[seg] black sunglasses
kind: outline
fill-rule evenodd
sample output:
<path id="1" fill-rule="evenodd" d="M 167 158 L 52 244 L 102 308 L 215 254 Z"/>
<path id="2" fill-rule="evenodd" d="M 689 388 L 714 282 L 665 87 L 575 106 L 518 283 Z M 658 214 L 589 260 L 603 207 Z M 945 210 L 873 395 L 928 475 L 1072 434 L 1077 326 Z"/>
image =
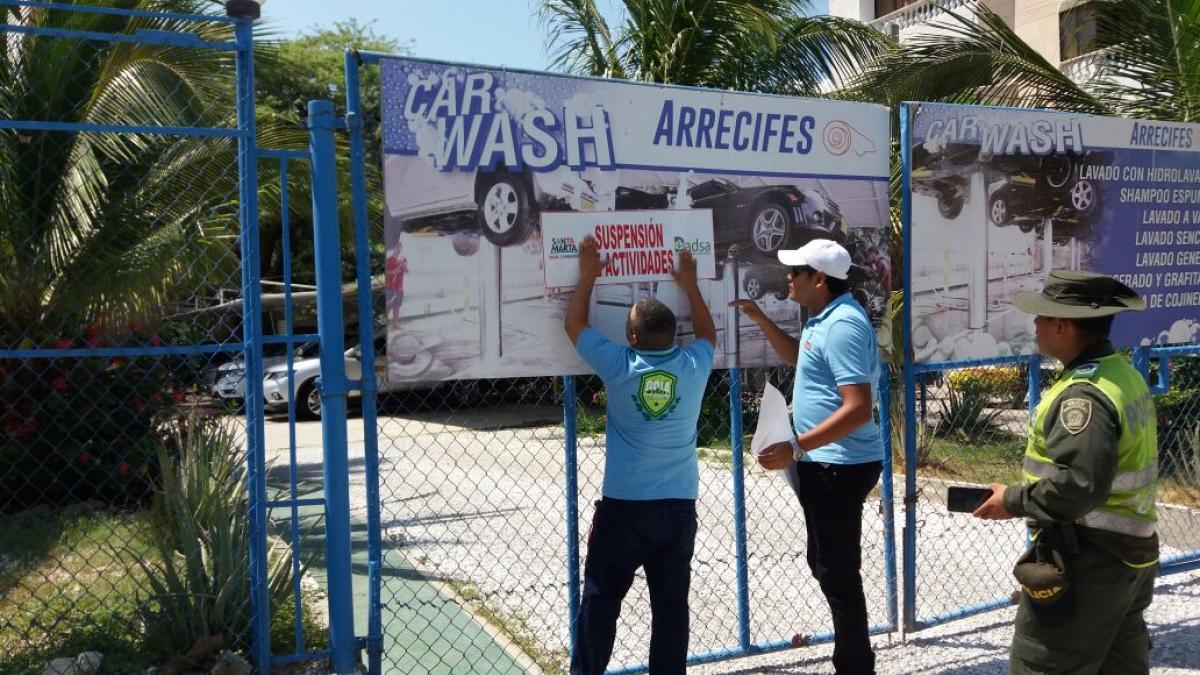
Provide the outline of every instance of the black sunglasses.
<path id="1" fill-rule="evenodd" d="M 793 276 L 798 276 L 802 272 L 809 274 L 812 274 L 816 272 L 815 268 L 805 265 L 799 266 L 790 266 L 790 274 Z"/>

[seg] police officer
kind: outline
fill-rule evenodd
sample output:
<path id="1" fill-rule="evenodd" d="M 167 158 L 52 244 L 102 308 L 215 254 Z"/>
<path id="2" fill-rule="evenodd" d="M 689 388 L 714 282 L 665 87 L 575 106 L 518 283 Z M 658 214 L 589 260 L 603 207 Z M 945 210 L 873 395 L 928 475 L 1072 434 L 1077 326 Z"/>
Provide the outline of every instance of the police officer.
<path id="1" fill-rule="evenodd" d="M 992 495 L 975 510 L 974 516 L 987 519 L 1026 518 L 1035 542 L 1014 571 L 1022 586 L 1010 662 L 1011 673 L 1109 673 L 1125 675 L 1149 672 L 1149 636 L 1142 614 L 1151 602 L 1159 548 L 1156 530 L 1157 435 L 1155 409 L 1143 376 L 1113 350 L 1108 337 L 1115 314 L 1145 309 L 1144 301 L 1131 289 L 1106 275 L 1052 270 L 1041 293 L 1016 293 L 1012 302 L 1019 310 L 1036 315 L 1035 330 L 1039 351 L 1064 363 L 1064 373 L 1042 398 L 1031 419 L 1023 466 L 1023 485 L 991 484 Z"/>

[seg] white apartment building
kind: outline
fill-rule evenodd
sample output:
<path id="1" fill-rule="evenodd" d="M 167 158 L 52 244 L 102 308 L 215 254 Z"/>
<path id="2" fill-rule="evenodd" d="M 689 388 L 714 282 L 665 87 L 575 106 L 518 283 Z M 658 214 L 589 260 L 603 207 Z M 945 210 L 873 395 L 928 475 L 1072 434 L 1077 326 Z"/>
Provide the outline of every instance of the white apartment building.
<path id="1" fill-rule="evenodd" d="M 1095 37 L 1093 11 L 1098 0 L 829 0 L 829 14 L 864 21 L 901 40 L 935 22 L 948 9 L 969 17 L 978 5 L 984 4 L 1004 20 L 1024 40 L 1048 60 L 1076 78 L 1084 76 L 1087 65 L 1087 54 L 1095 49 Z"/>

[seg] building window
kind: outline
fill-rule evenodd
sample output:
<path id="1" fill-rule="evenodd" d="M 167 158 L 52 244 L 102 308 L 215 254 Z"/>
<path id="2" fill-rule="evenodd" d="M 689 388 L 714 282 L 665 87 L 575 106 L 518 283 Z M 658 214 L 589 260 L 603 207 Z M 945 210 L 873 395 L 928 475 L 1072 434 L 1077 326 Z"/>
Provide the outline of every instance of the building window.
<path id="1" fill-rule="evenodd" d="M 1086 1 L 1081 3 L 1076 3 L 1059 12 L 1060 52 L 1060 60 L 1065 61 L 1091 53 L 1101 47 L 1097 38 L 1096 25 L 1099 1 Z"/>
<path id="2" fill-rule="evenodd" d="M 919 2 L 921 0 L 874 0 L 875 8 L 875 19 L 881 18 L 906 6 Z"/>

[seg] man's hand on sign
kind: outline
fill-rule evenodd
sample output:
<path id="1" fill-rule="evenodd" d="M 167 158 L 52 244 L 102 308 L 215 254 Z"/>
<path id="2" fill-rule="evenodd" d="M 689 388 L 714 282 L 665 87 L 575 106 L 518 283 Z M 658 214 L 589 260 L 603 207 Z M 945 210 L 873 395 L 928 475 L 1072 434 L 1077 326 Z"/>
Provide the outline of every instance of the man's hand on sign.
<path id="1" fill-rule="evenodd" d="M 738 310 L 750 319 L 757 323 L 766 317 L 756 302 L 752 300 L 741 299 L 729 302 L 729 306 Z"/>
<path id="2" fill-rule="evenodd" d="M 760 455 L 758 455 L 757 460 L 762 467 L 771 470 L 779 470 L 787 468 L 793 459 L 793 448 L 789 442 L 784 441 L 767 446 Z"/>
<path id="3" fill-rule="evenodd" d="M 681 251 L 677 268 L 671 272 L 673 278 L 682 288 L 687 289 L 698 288 L 698 283 L 697 268 L 695 259 L 691 252 L 685 249 Z"/>
<path id="4" fill-rule="evenodd" d="M 1001 520 L 1014 518 L 1015 516 L 1007 510 L 1004 504 L 1004 497 L 1007 486 L 1003 484 L 991 484 L 987 486 L 991 491 L 991 495 L 973 511 L 972 515 L 977 518 L 992 520 Z"/>
<path id="5" fill-rule="evenodd" d="M 579 248 L 579 267 L 581 280 L 588 279 L 595 279 L 599 277 L 603 266 L 600 256 L 597 242 L 593 236 L 589 235 L 583 238 Z"/>

